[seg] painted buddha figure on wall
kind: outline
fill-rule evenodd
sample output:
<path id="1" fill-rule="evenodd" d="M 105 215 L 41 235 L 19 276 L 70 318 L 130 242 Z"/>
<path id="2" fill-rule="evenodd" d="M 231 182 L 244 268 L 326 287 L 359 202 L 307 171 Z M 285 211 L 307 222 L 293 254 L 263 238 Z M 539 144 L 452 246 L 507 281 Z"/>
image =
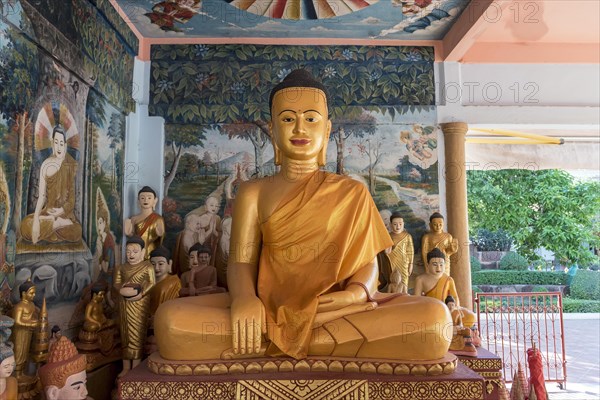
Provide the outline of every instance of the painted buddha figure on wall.
<path id="1" fill-rule="evenodd" d="M 67 152 L 67 143 L 65 131 L 62 126 L 56 125 L 52 132 L 52 154 L 41 165 L 38 191 L 39 195 L 34 212 L 23 219 L 20 229 L 22 238 L 34 244 L 43 241 L 54 243 L 69 242 L 80 242 L 82 237 L 82 228 L 74 213 L 76 196 L 75 189 L 75 182 L 78 164 L 76 160 Z"/>
<path id="2" fill-rule="evenodd" d="M 442 302 L 430 298 L 411 296 L 391 296 L 382 301 L 383 294 L 377 293 L 377 254 L 393 244 L 366 186 L 352 178 L 322 171 L 331 125 L 325 88 L 306 71 L 298 70 L 289 74 L 271 93 L 271 116 L 270 130 L 275 154 L 275 163 L 281 166 L 280 171 L 273 176 L 245 182 L 240 187 L 234 208 L 228 272 L 229 293 L 175 299 L 160 306 L 155 317 L 155 330 L 161 357 L 172 360 L 211 359 L 240 355 L 287 355 L 300 360 L 310 355 L 415 360 L 432 360 L 442 358 L 447 352 L 451 338 L 442 331 L 452 324 L 450 313 Z M 405 325 L 410 324 L 416 329 L 407 333 Z"/>

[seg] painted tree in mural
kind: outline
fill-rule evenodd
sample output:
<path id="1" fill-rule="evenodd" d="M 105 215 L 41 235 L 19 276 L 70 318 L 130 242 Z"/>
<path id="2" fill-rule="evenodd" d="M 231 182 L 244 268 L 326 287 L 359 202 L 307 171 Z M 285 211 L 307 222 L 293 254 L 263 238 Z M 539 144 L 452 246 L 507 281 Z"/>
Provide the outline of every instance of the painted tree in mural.
<path id="1" fill-rule="evenodd" d="M 255 173 L 256 177 L 261 177 L 265 176 L 265 170 L 264 166 L 265 162 L 264 157 L 264 152 L 271 143 L 267 124 L 264 120 L 260 120 L 249 123 L 242 123 L 224 124 L 219 126 L 220 132 L 227 135 L 230 138 L 238 137 L 250 141 L 253 145 L 255 153 Z"/>
<path id="2" fill-rule="evenodd" d="M 122 141 L 122 135 L 124 131 L 123 120 L 122 115 L 116 113 L 112 113 L 110 119 L 107 131 L 107 135 L 110 139 L 110 145 L 112 156 L 112 165 L 111 188 L 114 191 L 116 188 L 116 175 L 115 150 Z"/>
<path id="3" fill-rule="evenodd" d="M 15 189 L 13 205 L 12 222 L 13 227 L 17 232 L 20 225 L 23 194 L 23 187 L 26 144 L 26 134 L 32 127 L 29 111 L 33 106 L 37 91 L 39 72 L 39 63 L 37 47 L 12 26 L 8 26 L 5 30 L 6 43 L 0 51 L 1 74 L 0 79 L 0 114 L 7 120 L 9 125 L 14 127 L 17 139 L 16 144 L 16 158 L 14 167 L 15 173 Z"/>
<path id="4" fill-rule="evenodd" d="M 369 138 L 365 140 L 361 140 L 358 145 L 359 150 L 362 154 L 367 156 L 369 160 L 368 171 L 368 185 L 370 193 L 373 195 L 375 194 L 375 171 L 382 158 L 385 153 L 382 148 L 382 142 L 376 139 Z"/>
<path id="5" fill-rule="evenodd" d="M 151 87 L 152 96 L 151 113 L 165 117 L 168 126 L 174 124 L 204 126 L 212 126 L 225 136 L 245 139 L 253 143 L 255 155 L 254 175 L 261 176 L 265 174 L 264 152 L 269 143 L 266 121 L 270 120 L 269 93 L 291 70 L 302 67 L 321 79 L 326 87 L 330 88 L 330 111 L 334 125 L 331 140 L 336 141 L 337 155 L 336 170 L 343 174 L 344 141 L 351 136 L 363 137 L 376 132 L 375 119 L 367 110 L 394 115 L 434 105 L 433 74 L 433 50 L 425 47 L 315 46 L 196 45 L 192 46 L 156 46 L 153 50 L 152 78 Z"/>
<path id="6" fill-rule="evenodd" d="M 340 174 L 344 174 L 344 161 L 345 141 L 349 138 L 353 136 L 361 138 L 367 135 L 372 135 L 376 133 L 376 118 L 361 107 L 352 107 L 345 109 L 341 107 L 333 110 L 334 114 L 340 114 L 339 116 L 333 115 L 331 138 L 336 143 L 336 173 Z"/>
<path id="7" fill-rule="evenodd" d="M 174 158 L 170 168 L 167 172 L 167 174 L 164 179 L 164 195 L 167 196 L 170 187 L 177 173 L 178 168 L 184 149 L 194 146 L 199 146 L 203 147 L 203 142 L 205 139 L 206 126 L 182 125 L 167 125 L 165 131 L 166 134 L 165 139 L 166 144 L 171 146 Z"/>

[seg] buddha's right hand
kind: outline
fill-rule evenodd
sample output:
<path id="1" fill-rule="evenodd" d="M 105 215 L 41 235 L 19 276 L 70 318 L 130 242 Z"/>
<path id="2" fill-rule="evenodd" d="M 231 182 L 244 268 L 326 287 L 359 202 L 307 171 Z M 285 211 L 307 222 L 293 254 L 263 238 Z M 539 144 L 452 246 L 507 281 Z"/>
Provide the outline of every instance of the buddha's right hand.
<path id="1" fill-rule="evenodd" d="M 31 237 L 32 239 L 32 243 L 36 244 L 39 240 L 40 234 L 40 223 L 39 218 L 34 218 L 32 226 L 32 233 Z"/>
<path id="2" fill-rule="evenodd" d="M 233 348 L 234 354 L 252 354 L 259 353 L 261 348 L 262 333 L 266 331 L 265 310 L 263 304 L 257 296 L 242 296 L 233 300 L 231 306 L 231 320 L 233 331 Z"/>

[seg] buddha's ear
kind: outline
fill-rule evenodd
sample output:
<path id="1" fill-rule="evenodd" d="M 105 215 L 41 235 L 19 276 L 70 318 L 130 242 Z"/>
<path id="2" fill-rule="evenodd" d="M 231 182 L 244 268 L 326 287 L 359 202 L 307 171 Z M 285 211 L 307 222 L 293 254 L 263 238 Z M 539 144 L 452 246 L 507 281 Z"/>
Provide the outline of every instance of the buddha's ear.
<path id="1" fill-rule="evenodd" d="M 60 389 L 56 386 L 52 385 L 46 387 L 46 396 L 47 400 L 58 400 L 59 390 Z"/>
<path id="2" fill-rule="evenodd" d="M 173 260 L 171 259 L 172 260 L 168 260 L 168 273 L 171 274 L 172 272 L 172 268 Z"/>

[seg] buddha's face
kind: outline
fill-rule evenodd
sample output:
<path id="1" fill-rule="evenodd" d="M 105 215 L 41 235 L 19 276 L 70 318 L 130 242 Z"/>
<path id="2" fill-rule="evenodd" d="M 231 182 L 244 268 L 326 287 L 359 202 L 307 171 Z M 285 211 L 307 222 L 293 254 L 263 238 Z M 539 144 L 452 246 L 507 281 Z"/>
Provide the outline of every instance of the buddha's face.
<path id="1" fill-rule="evenodd" d="M 436 233 L 440 233 L 443 232 L 443 228 L 444 220 L 441 218 L 433 218 L 430 223 L 430 227 L 432 231 Z"/>
<path id="2" fill-rule="evenodd" d="M 456 303 L 452 301 L 451 301 L 447 303 L 447 306 L 450 311 L 454 311 L 456 308 Z"/>
<path id="3" fill-rule="evenodd" d="M 158 257 L 151 257 L 150 261 L 154 267 L 155 275 L 157 280 L 159 280 L 170 272 L 171 264 L 165 257 L 160 256 Z"/>
<path id="4" fill-rule="evenodd" d="M 206 266 L 209 264 L 210 260 L 210 255 L 207 253 L 199 253 L 198 256 L 198 265 L 201 266 Z"/>
<path id="5" fill-rule="evenodd" d="M 128 263 L 132 264 L 136 264 L 142 261 L 144 257 L 144 253 L 142 248 L 139 244 L 135 243 L 131 243 L 126 245 L 126 256 Z"/>
<path id="6" fill-rule="evenodd" d="M 156 206 L 157 200 L 156 196 L 152 193 L 148 192 L 141 192 L 143 193 L 139 193 L 138 198 L 139 204 L 141 209 L 144 210 L 152 209 Z"/>
<path id="7" fill-rule="evenodd" d="M 391 222 L 391 224 L 392 232 L 397 234 L 402 232 L 404 229 L 404 222 L 403 218 L 394 218 Z"/>
<path id="8" fill-rule="evenodd" d="M 53 136 L 52 143 L 52 145 L 53 155 L 58 158 L 65 158 L 66 152 L 66 143 L 64 134 L 57 132 L 55 132 Z"/>
<path id="9" fill-rule="evenodd" d="M 104 291 L 100 291 L 94 295 L 94 298 L 97 303 L 102 303 L 104 301 L 105 297 L 105 293 Z"/>
<path id="10" fill-rule="evenodd" d="M 284 158 L 302 161 L 315 159 L 327 142 L 331 128 L 331 123 L 328 118 L 328 110 L 324 94 L 320 90 L 311 88 L 286 88 L 276 93 L 273 99 L 272 112 L 272 119 L 270 127 L 272 138 Z"/>
<path id="11" fill-rule="evenodd" d="M 82 371 L 68 377 L 65 384 L 62 388 L 58 388 L 55 386 L 48 386 L 46 389 L 46 393 L 48 400 L 57 400 L 61 399 L 78 400 L 86 399 L 88 392 L 86 386 L 87 380 L 86 371 Z"/>
<path id="12" fill-rule="evenodd" d="M 208 197 L 205 203 L 206 211 L 211 214 L 215 214 L 218 212 L 219 204 L 218 200 L 214 197 Z"/>
<path id="13" fill-rule="evenodd" d="M 443 258 L 437 258 L 433 257 L 435 258 L 431 258 L 427 265 L 427 267 L 426 272 L 430 275 L 440 278 L 444 272 L 445 270 L 445 259 Z"/>
<path id="14" fill-rule="evenodd" d="M 193 251 L 189 253 L 189 262 L 190 268 L 193 268 L 198 266 L 199 265 L 198 260 L 198 253 L 197 251 Z"/>
<path id="15" fill-rule="evenodd" d="M 0 364 L 0 378 L 6 378 L 10 377 L 10 376 L 14 370 L 15 366 L 15 360 L 14 356 L 10 356 L 3 360 Z"/>
<path id="16" fill-rule="evenodd" d="M 30 288 L 27 291 L 23 292 L 22 297 L 23 299 L 31 302 L 34 300 L 36 293 L 36 287 L 34 286 Z"/>
<path id="17" fill-rule="evenodd" d="M 97 221 L 97 228 L 98 234 L 103 234 L 101 233 L 105 232 L 106 227 L 106 223 L 104 219 L 105 218 L 99 217 Z"/>

